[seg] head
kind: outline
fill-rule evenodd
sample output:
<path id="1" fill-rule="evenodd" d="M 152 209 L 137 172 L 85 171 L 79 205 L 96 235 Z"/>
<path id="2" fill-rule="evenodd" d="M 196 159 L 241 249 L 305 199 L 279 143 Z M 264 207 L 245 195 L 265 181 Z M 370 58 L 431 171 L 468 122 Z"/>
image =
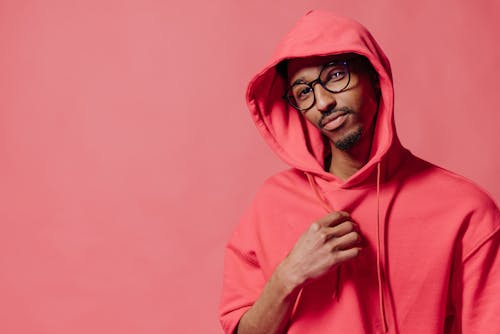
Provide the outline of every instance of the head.
<path id="1" fill-rule="evenodd" d="M 355 54 L 341 54 L 330 56 L 319 56 L 293 59 L 282 62 L 278 65 L 277 70 L 285 79 L 288 88 L 285 97 L 290 104 L 310 122 L 319 129 L 324 136 L 338 149 L 344 151 L 351 151 L 361 140 L 371 140 L 380 97 L 380 91 L 377 73 L 366 58 Z"/>

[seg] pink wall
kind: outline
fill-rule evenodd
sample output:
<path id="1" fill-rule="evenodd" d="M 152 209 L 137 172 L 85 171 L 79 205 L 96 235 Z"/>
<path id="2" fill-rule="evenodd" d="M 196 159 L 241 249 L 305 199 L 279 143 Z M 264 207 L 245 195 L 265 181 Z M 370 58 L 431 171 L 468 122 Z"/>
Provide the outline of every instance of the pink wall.
<path id="1" fill-rule="evenodd" d="M 4 0 L 0 4 L 0 332 L 4 334 L 153 333 L 220 333 L 216 316 L 221 277 L 223 247 L 233 225 L 264 178 L 283 167 L 259 137 L 246 112 L 243 95 L 247 80 L 269 57 L 276 42 L 304 12 L 312 8 L 331 8 L 362 21 L 373 32 L 392 60 L 396 81 L 397 123 L 402 141 L 415 153 L 473 179 L 498 200 L 500 196 L 500 152 L 498 146 L 500 115 L 498 103 L 500 9 L 497 1 L 395 1 L 239 1 L 126 1 Z"/>

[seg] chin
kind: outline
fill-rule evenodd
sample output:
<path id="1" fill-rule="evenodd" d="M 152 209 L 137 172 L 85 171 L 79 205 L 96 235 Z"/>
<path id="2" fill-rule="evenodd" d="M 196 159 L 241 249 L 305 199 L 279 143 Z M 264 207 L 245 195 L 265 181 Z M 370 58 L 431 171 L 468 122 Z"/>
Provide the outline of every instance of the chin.
<path id="1" fill-rule="evenodd" d="M 363 132 L 361 127 L 357 127 L 357 128 L 350 131 L 344 134 L 339 138 L 332 140 L 333 143 L 336 148 L 343 151 L 349 151 L 358 144 L 362 136 Z"/>

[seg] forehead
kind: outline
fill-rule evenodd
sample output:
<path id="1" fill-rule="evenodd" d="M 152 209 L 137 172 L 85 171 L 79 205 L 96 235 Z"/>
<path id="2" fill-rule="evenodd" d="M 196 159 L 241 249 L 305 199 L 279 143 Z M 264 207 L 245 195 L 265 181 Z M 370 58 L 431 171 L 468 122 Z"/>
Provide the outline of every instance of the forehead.
<path id="1" fill-rule="evenodd" d="M 340 61 L 355 56 L 352 54 L 338 54 L 340 55 L 319 56 L 315 56 L 311 57 L 290 59 L 287 65 L 287 71 L 289 84 L 290 83 L 296 80 L 301 79 L 305 80 L 309 76 L 318 75 L 323 65 L 332 61 Z"/>

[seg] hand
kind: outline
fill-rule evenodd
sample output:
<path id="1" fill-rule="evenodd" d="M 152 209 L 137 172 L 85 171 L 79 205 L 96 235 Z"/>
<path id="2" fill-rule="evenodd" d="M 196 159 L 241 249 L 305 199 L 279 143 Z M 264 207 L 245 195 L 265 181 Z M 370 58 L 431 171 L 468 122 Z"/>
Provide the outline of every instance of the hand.
<path id="1" fill-rule="evenodd" d="M 352 221 L 348 213 L 341 211 L 336 211 L 325 216 L 315 222 L 301 235 L 291 251 L 279 266 L 280 274 L 281 279 L 292 289 L 299 288 L 311 280 L 318 278 L 331 270 L 341 263 L 357 257 L 361 249 L 359 246 L 360 239 L 360 235 L 355 229 L 355 225 Z"/>

